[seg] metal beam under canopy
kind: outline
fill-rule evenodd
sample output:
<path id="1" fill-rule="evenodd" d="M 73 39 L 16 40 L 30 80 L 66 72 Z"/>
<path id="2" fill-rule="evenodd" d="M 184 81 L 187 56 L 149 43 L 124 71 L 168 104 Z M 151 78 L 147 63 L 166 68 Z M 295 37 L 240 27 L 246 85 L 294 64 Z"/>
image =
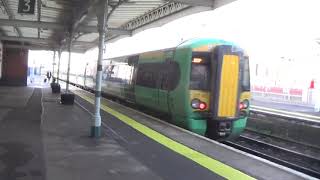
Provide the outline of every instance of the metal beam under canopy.
<path id="1" fill-rule="evenodd" d="M 46 30 L 50 29 L 61 30 L 65 30 L 66 27 L 62 24 L 55 23 L 53 22 L 43 22 L 39 21 L 35 22 L 35 21 L 16 20 L 0 19 L 0 24 L 2 25 L 9 26 L 22 27 L 37 28 L 46 29 Z M 131 31 L 129 30 L 122 29 L 118 28 L 114 28 L 110 27 L 111 28 L 108 28 L 109 33 L 116 35 L 131 35 Z M 83 25 L 79 26 L 79 32 L 90 33 L 97 33 L 97 27 L 95 26 L 86 26 Z"/>
<path id="2" fill-rule="evenodd" d="M 6 41 L 23 42 L 32 43 L 30 44 L 35 43 L 52 47 L 58 47 L 58 44 L 57 46 L 56 41 L 51 39 L 38 38 L 22 37 L 24 38 L 19 37 L 5 36 L 0 36 L 0 40 Z M 74 41 L 73 44 L 75 46 L 91 46 L 94 44 L 90 42 Z"/>

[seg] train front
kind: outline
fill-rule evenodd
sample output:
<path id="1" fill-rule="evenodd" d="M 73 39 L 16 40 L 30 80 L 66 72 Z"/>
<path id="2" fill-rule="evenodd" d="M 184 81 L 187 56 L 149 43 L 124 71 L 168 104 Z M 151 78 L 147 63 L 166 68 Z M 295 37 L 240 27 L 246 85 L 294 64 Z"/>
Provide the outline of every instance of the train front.
<path id="1" fill-rule="evenodd" d="M 206 126 L 205 135 L 213 139 L 224 140 L 237 137 L 244 130 L 249 113 L 250 95 L 250 86 L 249 63 L 248 56 L 245 55 L 243 50 L 233 45 L 208 45 L 208 51 L 199 51 L 205 48 L 195 48 L 192 53 L 190 84 L 190 103 L 193 119 L 206 119 Z"/>

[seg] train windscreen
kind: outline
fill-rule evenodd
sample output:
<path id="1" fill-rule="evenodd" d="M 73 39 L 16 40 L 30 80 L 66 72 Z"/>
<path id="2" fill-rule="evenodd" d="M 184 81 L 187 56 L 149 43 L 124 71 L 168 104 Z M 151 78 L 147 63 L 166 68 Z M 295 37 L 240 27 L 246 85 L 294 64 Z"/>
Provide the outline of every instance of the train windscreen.
<path id="1" fill-rule="evenodd" d="M 209 57 L 210 57 L 208 53 L 196 53 L 194 52 L 192 61 L 191 70 L 190 85 L 190 89 L 195 90 L 209 90 L 210 88 L 210 67 L 208 63 L 209 61 Z"/>
<path id="2" fill-rule="evenodd" d="M 245 56 L 243 59 L 242 57 L 240 62 L 241 72 L 242 70 L 241 75 L 241 82 L 242 90 L 245 91 L 250 91 L 250 74 L 249 65 L 249 61 L 248 57 Z"/>
<path id="3" fill-rule="evenodd" d="M 209 90 L 210 88 L 210 67 L 209 63 L 210 57 L 208 53 L 193 52 L 193 56 L 191 68 L 190 87 L 190 89 L 195 90 Z M 240 69 L 241 89 L 244 91 L 250 91 L 250 76 L 249 65 L 249 61 L 247 56 L 243 56 L 245 57 L 240 59 Z"/>

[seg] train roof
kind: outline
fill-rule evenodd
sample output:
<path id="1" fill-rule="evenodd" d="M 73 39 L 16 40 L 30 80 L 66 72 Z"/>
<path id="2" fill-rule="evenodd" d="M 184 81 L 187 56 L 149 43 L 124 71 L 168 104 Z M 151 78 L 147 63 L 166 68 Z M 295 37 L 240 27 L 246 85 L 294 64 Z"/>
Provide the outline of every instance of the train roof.
<path id="1" fill-rule="evenodd" d="M 178 44 L 174 47 L 172 47 L 156 50 L 149 51 L 138 53 L 125 55 L 116 57 L 109 58 L 103 59 L 105 60 L 122 59 L 126 59 L 127 57 L 134 56 L 142 54 L 155 52 L 158 51 L 166 51 L 173 50 L 177 48 L 186 47 L 195 48 L 199 46 L 210 44 L 221 44 L 235 46 L 239 47 L 234 43 L 229 41 L 226 41 L 221 39 L 209 38 L 193 38 L 195 39 L 190 39 Z"/>
<path id="2" fill-rule="evenodd" d="M 193 38 L 195 39 L 190 39 L 183 42 L 178 45 L 178 47 L 184 47 L 188 46 L 192 48 L 203 45 L 210 44 L 222 44 L 236 46 L 236 44 L 232 42 L 223 40 L 222 39 L 208 38 Z"/>

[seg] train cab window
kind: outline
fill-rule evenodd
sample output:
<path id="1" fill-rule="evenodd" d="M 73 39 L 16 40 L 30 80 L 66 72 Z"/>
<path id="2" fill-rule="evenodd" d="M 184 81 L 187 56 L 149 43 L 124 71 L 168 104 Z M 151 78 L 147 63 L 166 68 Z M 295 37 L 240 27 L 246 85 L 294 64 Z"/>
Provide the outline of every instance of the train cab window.
<path id="1" fill-rule="evenodd" d="M 247 91 L 251 90 L 250 89 L 250 77 L 249 62 L 248 57 L 243 57 L 245 58 L 241 59 L 240 63 L 240 67 L 242 72 L 241 73 L 241 82 L 242 90 Z"/>
<path id="2" fill-rule="evenodd" d="M 208 62 L 209 62 L 209 58 L 208 54 L 195 55 L 195 53 L 193 56 L 191 68 L 190 88 L 190 89 L 195 90 L 209 90 L 210 88 L 210 84 L 209 86 L 210 80 L 210 66 Z"/>

